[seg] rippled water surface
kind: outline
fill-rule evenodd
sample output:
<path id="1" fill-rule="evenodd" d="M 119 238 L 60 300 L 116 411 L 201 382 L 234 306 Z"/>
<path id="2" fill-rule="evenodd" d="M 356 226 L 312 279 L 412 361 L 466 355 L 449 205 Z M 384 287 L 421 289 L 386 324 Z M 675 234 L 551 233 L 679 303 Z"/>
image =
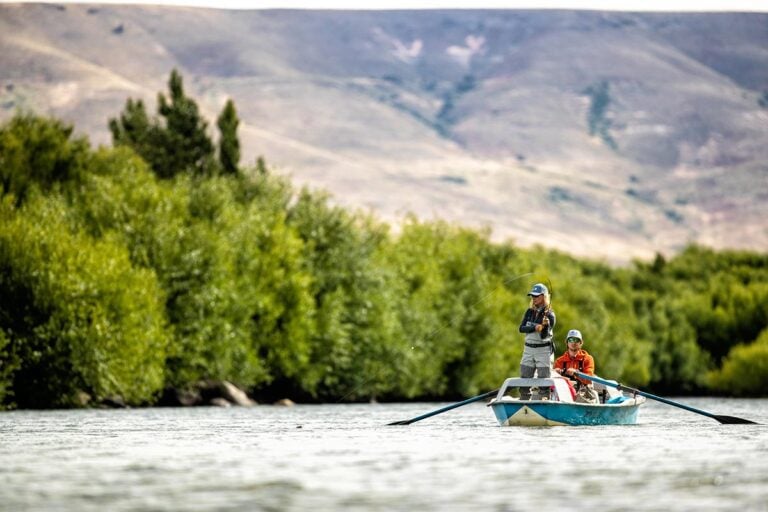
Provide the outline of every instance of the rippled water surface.
<path id="1" fill-rule="evenodd" d="M 490 409 L 477 402 L 407 426 L 385 426 L 388 422 L 415 417 L 445 405 L 430 403 L 403 404 L 301 405 L 293 407 L 213 408 L 50 411 L 19 411 L 0 413 L 0 511 L 248 510 L 301 511 L 315 510 L 491 510 L 495 511 L 672 510 L 768 510 L 768 400 L 725 400 L 685 398 L 677 400 L 709 412 L 751 419 L 761 425 L 721 425 L 710 418 L 651 401 L 642 406 L 638 425 L 609 427 L 499 427 Z"/>

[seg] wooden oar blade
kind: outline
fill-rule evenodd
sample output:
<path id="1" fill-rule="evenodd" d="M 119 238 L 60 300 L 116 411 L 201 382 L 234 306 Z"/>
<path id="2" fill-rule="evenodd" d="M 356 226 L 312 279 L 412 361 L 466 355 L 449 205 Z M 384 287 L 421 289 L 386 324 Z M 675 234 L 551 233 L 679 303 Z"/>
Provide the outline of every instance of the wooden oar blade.
<path id="1" fill-rule="evenodd" d="M 722 424 L 759 424 L 753 421 L 737 417 L 722 415 L 713 415 L 713 418 L 720 422 Z"/>

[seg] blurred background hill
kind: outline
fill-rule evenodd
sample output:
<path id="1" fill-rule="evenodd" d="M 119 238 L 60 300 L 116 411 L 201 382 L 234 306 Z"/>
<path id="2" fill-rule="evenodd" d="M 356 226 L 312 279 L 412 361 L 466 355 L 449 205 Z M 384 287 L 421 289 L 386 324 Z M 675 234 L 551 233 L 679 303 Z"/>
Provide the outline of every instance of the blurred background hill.
<path id="1" fill-rule="evenodd" d="M 100 145 L 111 143 L 106 119 L 117 116 L 128 97 L 144 99 L 153 112 L 157 93 L 165 88 L 170 70 L 177 67 L 185 78 L 185 88 L 212 121 L 228 97 L 236 101 L 245 164 L 262 154 L 273 168 L 299 183 L 329 190 L 339 204 L 370 210 L 395 224 L 410 211 L 422 218 L 440 218 L 470 226 L 488 226 L 497 240 L 509 239 L 526 246 L 536 243 L 614 262 L 673 253 L 692 241 L 716 248 L 768 250 L 768 14 L 659 14 L 513 10 L 387 11 L 226 10 L 143 6 L 0 4 L 0 122 L 23 108 L 65 119 Z"/>

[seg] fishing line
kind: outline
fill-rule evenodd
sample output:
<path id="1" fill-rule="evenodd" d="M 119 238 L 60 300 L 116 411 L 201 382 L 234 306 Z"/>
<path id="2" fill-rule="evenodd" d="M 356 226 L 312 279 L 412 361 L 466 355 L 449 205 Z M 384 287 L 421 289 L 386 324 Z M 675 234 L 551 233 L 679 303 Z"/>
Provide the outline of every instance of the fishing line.
<path id="1" fill-rule="evenodd" d="M 470 305 L 470 310 L 474 309 L 478 305 L 483 302 L 500 288 L 507 285 L 512 282 L 523 277 L 534 274 L 533 272 L 529 272 L 504 281 L 474 303 Z M 446 324 L 437 328 L 436 330 L 419 340 L 419 343 L 429 340 L 435 335 L 447 327 L 452 327 L 456 324 L 453 320 Z M 412 345 L 410 350 L 415 350 L 416 345 Z"/>
<path id="2" fill-rule="evenodd" d="M 517 280 L 534 274 L 534 272 L 527 272 L 505 280 L 500 283 L 492 290 L 475 302 L 471 304 L 469 309 L 472 310 L 478 305 L 483 302 L 500 288 L 505 286 Z M 411 345 L 411 350 L 415 350 L 416 346 L 431 339 L 437 334 L 448 327 L 453 327 L 455 324 L 455 319 L 437 328 L 426 336 L 418 340 L 416 344 Z M 343 401 L 348 397 L 354 394 L 364 386 L 368 384 L 380 375 L 381 371 L 380 369 L 376 375 L 372 376 L 356 386 L 355 388 L 337 400 L 336 403 L 339 403 Z"/>

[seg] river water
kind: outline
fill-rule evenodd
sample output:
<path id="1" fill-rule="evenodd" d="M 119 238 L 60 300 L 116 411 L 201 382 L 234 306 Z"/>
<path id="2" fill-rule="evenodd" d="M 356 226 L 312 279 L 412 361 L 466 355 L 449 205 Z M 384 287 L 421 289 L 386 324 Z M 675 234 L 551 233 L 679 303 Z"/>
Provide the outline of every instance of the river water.
<path id="1" fill-rule="evenodd" d="M 405 426 L 385 426 L 388 422 L 415 417 L 446 405 L 436 403 L 270 406 L 247 408 L 161 408 L 114 410 L 22 411 L 0 413 L 0 511 L 323 511 L 327 510 L 398 511 L 488 510 L 493 511 L 758 511 L 768 511 L 768 400 L 688 398 L 676 400 L 709 412 L 751 419 L 761 425 L 722 425 L 710 418 L 651 401 L 641 407 L 638 425 L 607 427 L 499 427 L 490 409 L 478 402 Z"/>

